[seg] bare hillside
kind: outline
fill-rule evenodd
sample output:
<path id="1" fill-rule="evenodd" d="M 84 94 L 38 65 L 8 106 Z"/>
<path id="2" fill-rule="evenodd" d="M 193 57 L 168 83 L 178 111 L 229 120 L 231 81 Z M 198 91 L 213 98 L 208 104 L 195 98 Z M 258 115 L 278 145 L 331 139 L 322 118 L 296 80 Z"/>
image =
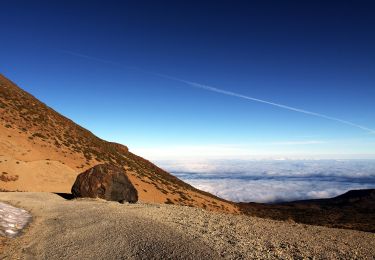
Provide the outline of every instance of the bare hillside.
<path id="1" fill-rule="evenodd" d="M 126 146 L 102 140 L 87 130 L 60 114 L 17 86 L 0 74 L 0 189 L 10 191 L 32 191 L 69 192 L 77 174 L 99 163 L 109 163 L 124 167 L 137 190 L 141 201 L 165 203 L 191 206 L 226 212 L 238 212 L 238 208 L 232 203 L 218 198 L 208 193 L 196 189 L 166 172 L 150 162 L 130 152 Z"/>

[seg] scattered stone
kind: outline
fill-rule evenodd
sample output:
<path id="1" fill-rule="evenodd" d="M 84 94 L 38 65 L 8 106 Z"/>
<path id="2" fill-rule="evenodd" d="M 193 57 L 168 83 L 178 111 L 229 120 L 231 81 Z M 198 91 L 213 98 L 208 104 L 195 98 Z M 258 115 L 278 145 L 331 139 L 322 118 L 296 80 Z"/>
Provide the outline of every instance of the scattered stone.
<path id="1" fill-rule="evenodd" d="M 78 175 L 71 191 L 74 197 L 81 197 L 100 198 L 111 201 L 127 202 L 134 203 L 138 201 L 138 194 L 132 183 L 131 183 L 126 174 L 125 170 L 119 167 L 108 164 L 99 164 Z"/>

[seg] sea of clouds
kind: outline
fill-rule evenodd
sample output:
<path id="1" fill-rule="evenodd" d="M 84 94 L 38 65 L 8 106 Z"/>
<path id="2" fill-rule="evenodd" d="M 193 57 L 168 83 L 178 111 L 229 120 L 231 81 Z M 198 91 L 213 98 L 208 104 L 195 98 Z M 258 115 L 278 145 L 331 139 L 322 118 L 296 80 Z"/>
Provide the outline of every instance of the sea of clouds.
<path id="1" fill-rule="evenodd" d="M 155 162 L 161 167 L 181 179 L 195 187 L 202 190 L 207 191 L 223 198 L 234 201 L 271 203 L 276 202 L 333 197 L 352 189 L 356 189 L 375 188 L 375 160 L 205 160 L 201 161 L 193 160 L 164 160 Z"/>

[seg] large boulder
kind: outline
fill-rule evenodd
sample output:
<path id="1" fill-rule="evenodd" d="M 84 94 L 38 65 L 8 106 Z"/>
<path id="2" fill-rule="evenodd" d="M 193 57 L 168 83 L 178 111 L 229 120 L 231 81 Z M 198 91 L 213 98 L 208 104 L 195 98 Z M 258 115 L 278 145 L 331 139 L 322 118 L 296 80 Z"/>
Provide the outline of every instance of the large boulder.
<path id="1" fill-rule="evenodd" d="M 80 197 L 101 198 L 107 200 L 114 201 L 135 203 L 138 199 L 138 195 L 137 191 L 128 178 L 124 169 L 108 164 L 101 164 L 93 167 L 78 175 L 74 184 L 71 190 L 74 197 Z"/>

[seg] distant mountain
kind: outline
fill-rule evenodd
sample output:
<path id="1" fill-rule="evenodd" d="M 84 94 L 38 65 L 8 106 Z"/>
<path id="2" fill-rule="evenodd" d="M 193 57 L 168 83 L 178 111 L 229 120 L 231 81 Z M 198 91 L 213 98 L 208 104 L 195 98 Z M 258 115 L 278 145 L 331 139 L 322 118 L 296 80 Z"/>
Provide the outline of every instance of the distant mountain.
<path id="1" fill-rule="evenodd" d="M 89 131 L 63 116 L 17 86 L 0 74 L 0 189 L 6 191 L 30 191 L 69 192 L 77 174 L 95 165 L 106 162 L 122 167 L 126 170 L 131 181 L 137 189 L 140 201 L 185 205 L 225 212 L 237 212 L 238 208 L 235 204 L 224 200 L 206 192 L 201 191 L 189 185 L 146 160 L 130 152 L 126 146 L 102 140 Z"/>
<path id="2" fill-rule="evenodd" d="M 352 190 L 333 198 L 297 201 L 284 203 L 272 204 L 248 203 L 239 203 L 241 210 L 246 214 L 259 217 L 281 220 L 287 220 L 307 224 L 350 229 L 354 229 L 371 232 L 375 232 L 375 189 L 367 189 L 365 190 Z"/>

